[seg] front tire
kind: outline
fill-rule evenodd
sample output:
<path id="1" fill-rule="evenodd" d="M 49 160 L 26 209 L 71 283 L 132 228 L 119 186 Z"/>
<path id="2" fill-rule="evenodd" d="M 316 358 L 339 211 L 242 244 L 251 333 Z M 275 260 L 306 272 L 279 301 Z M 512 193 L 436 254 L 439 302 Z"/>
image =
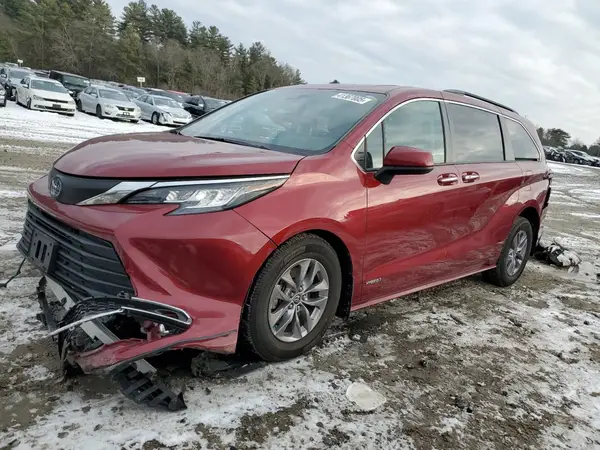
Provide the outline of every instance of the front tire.
<path id="1" fill-rule="evenodd" d="M 31 97 L 27 102 L 27 109 L 31 110 L 32 108 L 31 103 L 32 105 L 32 102 Z"/>
<path id="2" fill-rule="evenodd" d="M 328 242 L 314 234 L 301 234 L 289 240 L 274 252 L 257 275 L 244 308 L 241 327 L 241 335 L 243 342 L 254 354 L 267 361 L 280 361 L 296 357 L 306 353 L 313 347 L 319 343 L 335 313 L 340 299 L 342 283 L 342 276 L 340 263 L 335 251 Z"/>
<path id="3" fill-rule="evenodd" d="M 159 125 L 159 118 L 157 113 L 153 113 L 151 119 L 151 123 L 155 125 Z"/>
<path id="4" fill-rule="evenodd" d="M 104 118 L 101 107 L 100 105 L 97 105 L 96 110 L 96 115 L 99 119 L 103 119 Z"/>
<path id="5" fill-rule="evenodd" d="M 484 278 L 491 283 L 501 287 L 507 287 L 515 283 L 519 278 L 524 270 L 530 254 L 533 243 L 533 230 L 530 222 L 523 217 L 519 216 L 515 221 L 504 244 L 504 246 L 495 268 L 484 272 Z"/>

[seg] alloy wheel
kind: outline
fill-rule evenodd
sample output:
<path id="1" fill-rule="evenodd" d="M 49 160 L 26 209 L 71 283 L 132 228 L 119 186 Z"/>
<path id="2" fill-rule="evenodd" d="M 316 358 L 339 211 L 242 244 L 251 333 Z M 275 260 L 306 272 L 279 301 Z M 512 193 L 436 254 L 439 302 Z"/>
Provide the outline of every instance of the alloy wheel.
<path id="1" fill-rule="evenodd" d="M 519 270 L 525 261 L 528 244 L 528 239 L 527 234 L 524 230 L 520 230 L 514 237 L 508 252 L 507 257 L 506 269 L 509 276 L 513 277 Z"/>
<path id="2" fill-rule="evenodd" d="M 298 341 L 310 333 L 319 322 L 326 308 L 329 296 L 329 276 L 323 265 L 315 259 L 307 258 L 295 262 L 286 269 L 276 283 L 270 298 L 268 314 L 269 325 L 272 333 L 278 340 L 289 343 Z"/>

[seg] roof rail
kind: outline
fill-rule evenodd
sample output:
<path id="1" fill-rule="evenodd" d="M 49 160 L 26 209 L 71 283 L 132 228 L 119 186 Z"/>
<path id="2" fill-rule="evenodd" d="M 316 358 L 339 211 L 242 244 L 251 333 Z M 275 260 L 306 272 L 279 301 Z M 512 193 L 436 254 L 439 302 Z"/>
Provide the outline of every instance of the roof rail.
<path id="1" fill-rule="evenodd" d="M 507 106 L 492 100 L 466 91 L 454 89 L 447 89 L 443 91 L 445 92 L 470 97 L 481 101 L 489 103 L 512 112 L 518 114 L 515 110 Z"/>

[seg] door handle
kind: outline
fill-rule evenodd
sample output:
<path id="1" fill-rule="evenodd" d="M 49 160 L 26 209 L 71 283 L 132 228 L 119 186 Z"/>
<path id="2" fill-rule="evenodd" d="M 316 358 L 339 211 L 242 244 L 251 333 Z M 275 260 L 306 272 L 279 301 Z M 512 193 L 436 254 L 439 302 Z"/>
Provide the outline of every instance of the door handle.
<path id="1" fill-rule="evenodd" d="M 453 173 L 446 173 L 448 174 L 443 174 L 439 176 L 438 176 L 437 180 L 439 185 L 445 186 L 457 184 L 459 179 L 457 175 Z"/>
<path id="2" fill-rule="evenodd" d="M 463 182 L 468 183 L 470 183 L 479 180 L 480 178 L 479 174 L 475 172 L 467 172 L 462 174 L 462 178 Z"/>

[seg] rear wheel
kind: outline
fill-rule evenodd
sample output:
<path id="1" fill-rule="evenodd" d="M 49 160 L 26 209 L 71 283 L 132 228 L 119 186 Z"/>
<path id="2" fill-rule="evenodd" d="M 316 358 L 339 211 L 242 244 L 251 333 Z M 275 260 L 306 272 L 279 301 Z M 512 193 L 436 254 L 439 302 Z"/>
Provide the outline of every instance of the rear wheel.
<path id="1" fill-rule="evenodd" d="M 80 100 L 78 100 L 77 99 L 76 104 L 77 111 L 82 112 L 82 105 Z"/>
<path id="2" fill-rule="evenodd" d="M 533 230 L 530 222 L 523 217 L 519 216 L 515 221 L 506 240 L 496 267 L 488 271 L 484 272 L 484 278 L 488 281 L 498 286 L 505 287 L 510 286 L 518 280 L 522 273 L 525 267 L 529 257 L 533 243 Z"/>
<path id="3" fill-rule="evenodd" d="M 105 118 L 104 117 L 102 113 L 102 110 L 100 105 L 97 105 L 96 110 L 96 116 L 101 119 Z"/>
<path id="4" fill-rule="evenodd" d="M 295 357 L 305 353 L 319 343 L 336 311 L 340 299 L 342 279 L 340 263 L 334 249 L 324 240 L 312 234 L 302 234 L 291 239 L 274 252 L 259 273 L 252 287 L 245 307 L 241 326 L 244 343 L 259 357 L 268 361 L 279 361 Z"/>

